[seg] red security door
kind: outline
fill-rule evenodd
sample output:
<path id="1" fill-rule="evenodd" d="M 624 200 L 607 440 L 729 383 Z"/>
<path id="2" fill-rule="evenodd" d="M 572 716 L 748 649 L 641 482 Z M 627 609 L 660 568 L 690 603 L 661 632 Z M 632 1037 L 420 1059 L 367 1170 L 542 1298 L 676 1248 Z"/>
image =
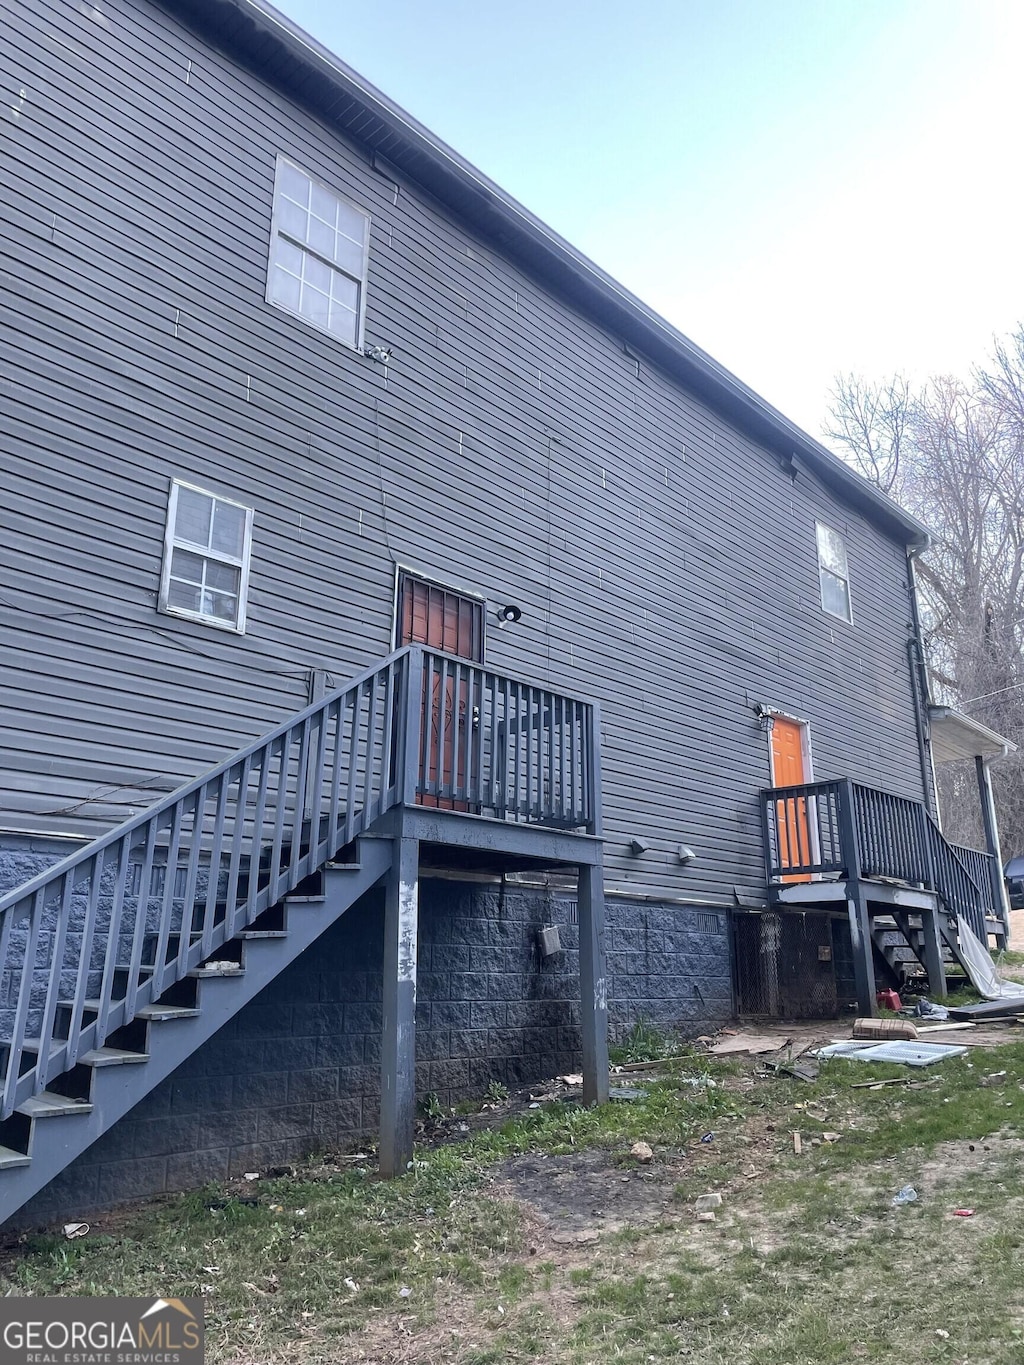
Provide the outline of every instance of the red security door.
<path id="1" fill-rule="evenodd" d="M 469 811 L 469 801 L 436 794 L 437 789 L 466 790 L 468 774 L 466 769 L 467 727 L 470 723 L 468 678 L 443 675 L 437 666 L 430 668 L 424 679 L 423 726 L 427 737 L 422 784 L 436 790 L 420 796 L 420 804 L 454 810 Z M 483 661 L 483 603 L 404 573 L 399 580 L 398 619 L 398 646 L 415 643 L 479 664 Z"/>

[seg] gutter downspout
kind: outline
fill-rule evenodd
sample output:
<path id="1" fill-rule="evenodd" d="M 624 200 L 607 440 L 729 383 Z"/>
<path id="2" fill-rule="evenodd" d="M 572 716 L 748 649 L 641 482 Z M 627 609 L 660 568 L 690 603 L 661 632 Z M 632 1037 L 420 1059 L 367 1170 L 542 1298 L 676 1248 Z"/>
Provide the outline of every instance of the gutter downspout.
<path id="1" fill-rule="evenodd" d="M 998 822 L 990 776 L 989 765 L 999 757 L 1007 757 L 1010 751 L 1005 747 L 1002 754 L 991 758 L 976 757 L 975 762 L 987 849 L 994 861 L 993 873 L 994 889 L 1000 906 L 1006 941 L 1008 946 L 1010 933 L 1010 912 L 1009 899 L 1003 871 L 1003 863 L 999 835 Z"/>
<path id="2" fill-rule="evenodd" d="M 914 560 L 924 546 L 907 548 L 907 581 L 912 623 L 912 634 L 907 643 L 907 650 L 923 789 L 927 809 L 941 830 L 941 816 L 937 796 L 937 784 L 930 738 L 930 726 L 928 711 L 931 701 L 930 685 L 924 651 L 923 635 L 918 604 Z"/>

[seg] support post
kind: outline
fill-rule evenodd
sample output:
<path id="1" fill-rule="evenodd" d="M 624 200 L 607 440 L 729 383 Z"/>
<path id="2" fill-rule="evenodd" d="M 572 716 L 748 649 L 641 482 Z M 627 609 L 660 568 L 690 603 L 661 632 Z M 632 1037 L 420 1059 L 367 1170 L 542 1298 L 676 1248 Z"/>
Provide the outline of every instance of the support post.
<path id="1" fill-rule="evenodd" d="M 940 910 L 936 907 L 921 911 L 923 948 L 930 995 L 935 996 L 946 996 L 947 986 L 939 921 Z"/>
<path id="2" fill-rule="evenodd" d="M 859 1010 L 863 1017 L 874 1017 L 877 1008 L 872 939 L 865 887 L 861 877 L 861 857 L 855 811 L 853 783 L 845 778 L 839 788 L 839 821 L 842 855 L 845 866 L 847 900 L 855 978 Z"/>
<path id="3" fill-rule="evenodd" d="M 395 838 L 392 863 L 386 882 L 381 1079 L 381 1105 L 379 1158 L 380 1174 L 387 1177 L 403 1174 L 412 1158 L 415 1110 L 415 1017 L 418 921 L 418 840 L 402 837 Z"/>
<path id="4" fill-rule="evenodd" d="M 873 1017 L 877 1012 L 876 989 L 873 959 L 873 945 L 866 899 L 862 882 L 847 882 L 847 899 L 855 979 L 859 1012 L 864 1017 Z"/>
<path id="5" fill-rule="evenodd" d="M 992 871 L 994 906 L 999 911 L 1004 927 L 1005 943 L 1009 943 L 1010 927 L 1010 906 L 1003 871 L 1003 864 L 998 829 L 998 824 L 988 764 L 982 756 L 976 756 L 975 762 L 987 852 L 992 856 L 994 864 Z"/>
<path id="6" fill-rule="evenodd" d="M 583 1051 L 583 1102 L 588 1106 L 608 1102 L 609 1091 L 607 985 L 604 946 L 604 905 L 603 868 L 600 862 L 579 867 L 578 901 L 580 945 L 581 1017 Z"/>

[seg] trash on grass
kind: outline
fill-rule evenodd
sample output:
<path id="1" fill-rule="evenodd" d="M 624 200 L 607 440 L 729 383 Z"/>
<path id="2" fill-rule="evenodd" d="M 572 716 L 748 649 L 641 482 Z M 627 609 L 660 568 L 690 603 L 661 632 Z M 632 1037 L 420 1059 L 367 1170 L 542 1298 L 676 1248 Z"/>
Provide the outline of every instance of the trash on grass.
<path id="1" fill-rule="evenodd" d="M 345 1277 L 344 1282 L 345 1286 L 352 1292 L 358 1292 L 359 1286 L 357 1282 L 351 1277 Z"/>
<path id="2" fill-rule="evenodd" d="M 649 1093 L 649 1089 L 631 1085 L 616 1085 L 611 1086 L 609 1093 L 610 1100 L 616 1100 L 626 1102 L 635 1102 L 646 1098 Z"/>
<path id="3" fill-rule="evenodd" d="M 920 998 L 913 1010 L 915 1017 L 932 1020 L 947 1020 L 949 1016 L 949 1011 L 947 1007 L 940 1005 L 925 998 Z"/>
<path id="4" fill-rule="evenodd" d="M 917 1038 L 916 1026 L 908 1020 L 895 1019 L 859 1018 L 854 1021 L 851 1034 L 854 1039 L 899 1040 L 908 1041 Z"/>
<path id="5" fill-rule="evenodd" d="M 786 1044 L 785 1040 L 741 1032 L 714 1043 L 708 1049 L 709 1053 L 716 1055 L 725 1055 L 735 1053 L 749 1053 L 753 1055 L 778 1051 Z M 731 1033 L 728 1029 L 722 1033 Z"/>
<path id="6" fill-rule="evenodd" d="M 90 1225 L 85 1222 L 70 1222 L 63 1225 L 63 1231 L 64 1235 L 67 1240 L 73 1240 L 87 1235 L 90 1229 Z"/>
<path id="7" fill-rule="evenodd" d="M 704 1211 L 696 1213 L 696 1222 L 709 1223 L 716 1221 L 716 1214 L 712 1211 Z"/>
<path id="8" fill-rule="evenodd" d="M 913 1186 L 908 1184 L 901 1188 L 891 1201 L 892 1207 L 899 1207 L 917 1201 L 918 1197 L 917 1191 Z"/>
<path id="9" fill-rule="evenodd" d="M 713 1192 L 698 1197 L 695 1204 L 696 1212 L 699 1214 L 722 1206 L 723 1200 L 721 1193 Z"/>
<path id="10" fill-rule="evenodd" d="M 918 1067 L 928 1066 L 955 1056 L 966 1055 L 969 1050 L 963 1046 L 922 1042 L 896 1041 L 882 1044 L 866 1044 L 855 1042 L 845 1042 L 835 1043 L 819 1049 L 816 1054 L 819 1058 L 838 1056 L 861 1062 L 890 1062 Z"/>
<path id="11" fill-rule="evenodd" d="M 966 1218 L 974 1216 L 975 1210 L 971 1209 L 961 1208 L 953 1211 L 953 1216 L 957 1217 Z"/>
<path id="12" fill-rule="evenodd" d="M 700 1142 L 704 1144 L 708 1144 L 714 1141 L 714 1132 L 710 1131 L 703 1134 L 700 1139 Z"/>

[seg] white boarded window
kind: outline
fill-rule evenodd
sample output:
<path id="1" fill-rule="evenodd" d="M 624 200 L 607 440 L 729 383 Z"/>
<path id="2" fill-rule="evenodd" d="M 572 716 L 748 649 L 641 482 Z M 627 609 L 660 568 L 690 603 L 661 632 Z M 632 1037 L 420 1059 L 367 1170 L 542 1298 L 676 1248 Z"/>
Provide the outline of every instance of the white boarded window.
<path id="1" fill-rule="evenodd" d="M 848 622 L 852 621 L 848 563 L 845 541 L 839 533 L 822 523 L 816 523 L 817 542 L 821 599 L 822 606 L 825 611 Z"/>
<path id="2" fill-rule="evenodd" d="M 296 315 L 356 349 L 362 345 L 362 323 L 370 220 L 366 213 L 322 185 L 281 156 L 277 162 L 267 294 L 268 301 Z"/>
<path id="3" fill-rule="evenodd" d="M 244 632 L 252 530 L 253 509 L 181 481 L 173 481 L 170 492 L 159 603 L 160 610 L 240 633 Z"/>

